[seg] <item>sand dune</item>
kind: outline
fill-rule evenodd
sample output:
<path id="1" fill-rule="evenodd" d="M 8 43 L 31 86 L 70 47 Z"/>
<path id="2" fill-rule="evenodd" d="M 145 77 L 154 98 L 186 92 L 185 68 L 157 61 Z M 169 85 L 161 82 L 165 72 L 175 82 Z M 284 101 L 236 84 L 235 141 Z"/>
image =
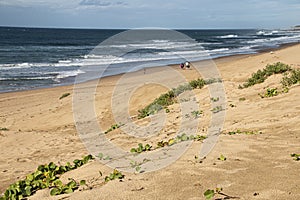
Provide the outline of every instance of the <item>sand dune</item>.
<path id="1" fill-rule="evenodd" d="M 221 134 L 213 151 L 200 164 L 194 157 L 199 154 L 202 142 L 194 142 L 180 158 L 170 165 L 163 169 L 148 173 L 134 174 L 125 172 L 125 178 L 123 182 L 113 181 L 103 185 L 99 184 L 105 178 L 99 176 L 99 170 L 104 174 L 108 174 L 113 170 L 95 160 L 76 170 L 63 174 L 63 180 L 71 177 L 77 180 L 85 179 L 95 186 L 92 190 L 78 191 L 70 194 L 51 197 L 48 190 L 39 191 L 29 199 L 59 199 L 63 198 L 74 199 L 204 199 L 203 194 L 206 189 L 211 188 L 222 187 L 225 194 L 243 199 L 300 199 L 300 167 L 300 163 L 295 161 L 290 157 L 290 153 L 300 153 L 300 130 L 299 125 L 300 103 L 300 89 L 299 85 L 292 86 L 288 93 L 269 98 L 261 98 L 257 93 L 262 93 L 269 87 L 279 87 L 281 75 L 272 76 L 263 83 L 242 90 L 238 88 L 251 74 L 271 63 L 282 62 L 290 65 L 295 68 L 300 68 L 300 44 L 273 51 L 258 54 L 227 57 L 214 60 L 221 74 L 225 90 L 227 106 L 225 112 L 224 132 L 240 129 L 247 130 L 262 131 L 264 134 L 252 135 L 231 135 Z M 38 165 L 53 162 L 64 164 L 89 153 L 77 134 L 72 110 L 73 86 L 65 86 L 54 88 L 0 94 L 0 128 L 8 128 L 0 132 L 0 149 L 1 153 L 0 162 L 0 192 L 4 191 L 10 184 L 35 170 Z M 114 124 L 120 122 L 115 120 L 113 110 L 123 113 L 129 113 L 135 123 L 140 125 L 149 123 L 149 119 L 138 120 L 135 116 L 139 113 L 137 111 L 150 103 L 157 97 L 168 90 L 165 86 L 158 86 L 157 82 L 160 81 L 166 85 L 180 85 L 183 81 L 177 78 L 176 73 L 187 80 L 192 80 L 201 76 L 195 68 L 203 65 L 203 62 L 193 62 L 191 70 L 180 70 L 178 66 L 170 66 L 174 73 L 170 73 L 166 68 L 160 67 L 127 74 L 128 78 L 126 83 L 120 82 L 122 75 L 105 78 L 101 79 L 95 94 L 95 113 L 97 121 L 104 131 Z M 128 151 L 139 143 L 149 143 L 155 146 L 158 141 L 174 137 L 184 117 L 181 113 L 179 104 L 171 105 L 162 130 L 157 135 L 146 138 L 136 138 L 125 133 L 118 129 L 111 132 L 106 135 L 110 140 L 124 150 Z M 211 104 L 208 88 L 194 90 L 197 104 L 204 113 L 197 126 L 197 133 L 205 135 L 212 117 Z M 120 104 L 111 106 L 112 98 L 121 99 L 127 96 L 131 98 L 127 101 L 128 111 Z M 152 79 L 153 83 L 142 84 L 146 77 Z M 217 160 L 221 153 L 227 157 L 226 161 Z M 60 100 L 60 96 L 68 91 L 71 95 Z M 91 83 L 83 83 L 81 87 L 89 87 Z M 130 93 L 136 83 L 141 85 Z M 182 100 L 190 98 L 190 96 L 182 96 Z M 115 93 L 117 84 L 120 90 Z M 240 102 L 239 98 L 246 98 Z"/>

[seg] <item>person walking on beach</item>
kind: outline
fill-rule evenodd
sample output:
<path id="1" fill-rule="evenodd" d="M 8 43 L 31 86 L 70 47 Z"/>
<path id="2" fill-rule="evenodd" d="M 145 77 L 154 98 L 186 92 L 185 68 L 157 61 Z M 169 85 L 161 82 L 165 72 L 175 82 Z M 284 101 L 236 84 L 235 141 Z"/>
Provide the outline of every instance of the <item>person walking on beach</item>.
<path id="1" fill-rule="evenodd" d="M 190 62 L 186 61 L 185 64 L 185 66 L 188 70 L 190 67 Z"/>
<path id="2" fill-rule="evenodd" d="M 181 63 L 180 66 L 181 69 L 184 69 L 184 63 Z"/>

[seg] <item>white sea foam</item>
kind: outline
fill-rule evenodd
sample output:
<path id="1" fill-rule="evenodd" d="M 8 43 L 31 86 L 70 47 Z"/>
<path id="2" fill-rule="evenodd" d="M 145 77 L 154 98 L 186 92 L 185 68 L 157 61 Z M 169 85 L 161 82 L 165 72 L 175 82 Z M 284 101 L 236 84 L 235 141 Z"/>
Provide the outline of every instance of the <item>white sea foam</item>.
<path id="1" fill-rule="evenodd" d="M 223 39 L 232 38 L 236 38 L 240 36 L 233 34 L 228 34 L 230 35 L 218 36 L 217 38 Z"/>
<path id="2" fill-rule="evenodd" d="M 277 30 L 269 31 L 263 30 L 258 31 L 256 34 L 259 35 L 269 36 L 274 34 L 278 34 L 280 32 Z"/>
<path id="3" fill-rule="evenodd" d="M 273 45 L 274 44 L 281 44 L 291 42 L 296 42 L 300 40 L 300 33 L 299 35 L 285 36 L 278 37 L 272 38 L 255 39 L 253 40 L 247 41 L 248 44 L 257 44 L 261 43 Z"/>
<path id="4" fill-rule="evenodd" d="M 58 76 L 57 74 L 56 79 L 61 79 L 69 77 L 77 76 L 79 74 L 85 73 L 84 71 L 80 70 L 75 70 L 73 71 L 66 71 L 58 72 Z"/>
<path id="5" fill-rule="evenodd" d="M 53 79 L 53 77 L 49 76 L 44 76 L 40 77 L 8 77 L 6 78 L 0 77 L 0 80 L 5 81 L 11 81 L 26 80 L 40 80 Z"/>

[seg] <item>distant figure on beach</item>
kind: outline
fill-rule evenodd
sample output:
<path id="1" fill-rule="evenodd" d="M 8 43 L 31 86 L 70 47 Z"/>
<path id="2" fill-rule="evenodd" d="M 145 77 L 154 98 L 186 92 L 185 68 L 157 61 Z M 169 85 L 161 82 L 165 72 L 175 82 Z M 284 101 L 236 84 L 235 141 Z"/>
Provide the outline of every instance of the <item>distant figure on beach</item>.
<path id="1" fill-rule="evenodd" d="M 190 62 L 186 61 L 185 64 L 185 66 L 188 70 L 190 67 Z"/>
<path id="2" fill-rule="evenodd" d="M 181 63 L 180 66 L 181 69 L 184 69 L 184 63 Z"/>

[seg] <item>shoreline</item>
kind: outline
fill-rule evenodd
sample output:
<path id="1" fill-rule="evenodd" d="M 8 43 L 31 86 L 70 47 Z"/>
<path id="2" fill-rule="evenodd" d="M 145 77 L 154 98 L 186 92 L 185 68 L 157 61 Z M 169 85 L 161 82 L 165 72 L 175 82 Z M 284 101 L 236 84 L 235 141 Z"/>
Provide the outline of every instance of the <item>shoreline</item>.
<path id="1" fill-rule="evenodd" d="M 255 53 L 238 54 L 232 55 L 222 56 L 215 58 L 200 60 L 194 61 L 190 63 L 193 63 L 204 62 L 208 60 L 216 61 L 229 60 L 246 57 L 252 55 L 258 55 L 271 51 L 275 51 L 287 48 L 296 45 L 300 44 L 300 40 L 299 42 L 294 42 L 290 43 L 282 44 L 278 47 L 263 49 L 264 50 L 259 50 Z M 20 90 L 12 91 L 7 91 L 1 92 L 0 90 L 0 95 L 3 94 L 14 93 L 30 91 L 36 91 L 53 88 L 68 87 L 69 87 L 75 84 L 75 80 L 74 79 L 73 83 L 68 83 L 56 86 L 47 86 L 29 89 Z M 166 64 L 168 65 L 156 66 L 148 67 L 146 68 L 131 72 L 126 72 L 129 73 L 133 73 L 149 69 L 153 69 L 162 68 L 168 66 L 175 68 L 180 64 Z M 121 73 L 119 74 L 111 75 L 87 81 L 78 84 L 81 84 L 92 81 L 96 81 L 101 79 L 105 79 L 113 77 L 117 77 L 125 74 L 127 73 Z"/>

